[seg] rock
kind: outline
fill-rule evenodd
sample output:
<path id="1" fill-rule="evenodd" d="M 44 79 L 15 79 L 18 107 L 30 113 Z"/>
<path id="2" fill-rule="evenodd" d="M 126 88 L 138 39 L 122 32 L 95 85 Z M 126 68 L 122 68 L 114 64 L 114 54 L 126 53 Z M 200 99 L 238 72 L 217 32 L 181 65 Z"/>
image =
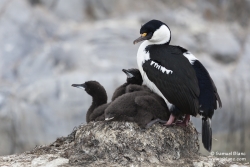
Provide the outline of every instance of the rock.
<path id="1" fill-rule="evenodd" d="M 92 157 L 118 163 L 119 164 L 130 164 L 139 165 L 141 162 L 148 161 L 151 163 L 161 163 L 170 159 L 178 159 L 187 155 L 192 155 L 197 153 L 199 149 L 198 140 L 198 135 L 195 129 L 191 125 L 187 129 L 177 128 L 176 129 L 163 127 L 159 125 L 153 127 L 148 130 L 143 131 L 136 125 L 132 123 L 120 122 L 108 122 L 106 123 L 100 122 L 90 124 L 86 125 L 76 131 L 75 139 L 78 144 L 77 148 L 78 152 L 83 152 Z"/>
<path id="2" fill-rule="evenodd" d="M 188 166 L 201 166 L 205 167 L 216 166 L 225 166 L 234 165 L 239 166 L 240 164 L 233 163 L 228 160 L 219 160 L 213 157 L 206 157 L 199 155 L 198 133 L 191 123 L 186 128 L 178 127 L 167 127 L 157 124 L 153 125 L 152 128 L 142 131 L 135 123 L 121 122 L 92 122 L 86 125 L 81 125 L 75 129 L 74 129 L 72 133 L 66 137 L 58 138 L 56 141 L 49 145 L 39 146 L 28 152 L 18 155 L 13 155 L 2 157 L 0 157 L 0 165 L 3 166 L 72 166 L 154 166 L 174 166 L 179 167 Z"/>
<path id="3" fill-rule="evenodd" d="M 62 165 L 68 163 L 69 161 L 69 160 L 65 158 L 59 157 L 52 155 L 42 155 L 37 158 L 34 158 L 31 162 L 31 166 L 44 166 L 46 163 L 46 166 L 52 166 L 50 167 Z"/>
<path id="4" fill-rule="evenodd" d="M 58 0 L 50 3 L 53 3 L 51 4 L 50 4 L 50 8 L 53 8 L 53 12 L 55 12 L 55 14 L 60 16 L 63 19 L 80 21 L 84 20 L 84 16 L 83 13 L 85 9 L 85 5 L 84 1 L 80 0 L 75 0 L 67 1 L 67 2 L 62 0 Z M 75 10 L 72 10 L 73 9 Z"/>
<path id="5" fill-rule="evenodd" d="M 208 19 L 219 20 L 227 21 L 232 23 L 233 22 L 237 22 L 243 26 L 249 26 L 249 18 L 245 16 L 249 15 L 250 3 L 248 0 L 243 0 L 239 1 L 229 0 L 219 1 L 215 0 L 211 0 L 204 3 L 204 1 L 199 1 L 202 6 L 201 8 L 203 12 L 204 17 Z"/>
<path id="6" fill-rule="evenodd" d="M 237 65 L 237 66 L 234 73 L 236 75 L 241 76 L 241 77 L 246 79 L 249 78 L 249 75 L 247 71 L 249 71 L 250 69 L 249 65 L 250 63 L 250 36 L 249 34 L 246 38 L 246 40 L 245 44 L 243 48 L 243 51 L 242 58 Z"/>
<path id="7" fill-rule="evenodd" d="M 211 57 L 212 56 L 217 60 L 223 63 L 227 64 L 233 62 L 234 62 L 239 59 L 241 48 L 240 44 L 238 40 L 228 29 L 224 27 L 225 28 L 219 28 L 215 31 L 208 33 L 208 39 L 207 37 L 208 42 L 206 46 L 206 48 L 207 52 L 211 53 Z"/>

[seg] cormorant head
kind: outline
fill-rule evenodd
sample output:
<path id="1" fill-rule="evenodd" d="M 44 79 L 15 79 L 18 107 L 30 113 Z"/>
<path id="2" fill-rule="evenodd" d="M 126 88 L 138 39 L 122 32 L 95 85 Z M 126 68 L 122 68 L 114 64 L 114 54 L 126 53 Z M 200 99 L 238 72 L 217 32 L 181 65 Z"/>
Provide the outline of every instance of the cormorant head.
<path id="1" fill-rule="evenodd" d="M 127 83 L 129 84 L 133 84 L 142 85 L 143 80 L 141 74 L 139 70 L 137 69 L 131 68 L 133 69 L 126 69 L 128 70 L 124 69 L 122 70 L 127 76 Z"/>
<path id="2" fill-rule="evenodd" d="M 82 84 L 72 84 L 73 87 L 78 87 L 76 88 L 84 89 L 88 94 L 92 96 L 93 95 L 97 94 L 98 95 L 106 94 L 106 92 L 104 88 L 99 82 L 95 81 L 88 81 Z"/>
<path id="3" fill-rule="evenodd" d="M 170 42 L 171 38 L 171 32 L 168 26 L 164 23 L 158 20 L 151 20 L 142 26 L 140 30 L 141 37 L 140 37 L 133 42 L 135 44 L 142 41 L 147 40 L 153 44 L 165 44 Z"/>

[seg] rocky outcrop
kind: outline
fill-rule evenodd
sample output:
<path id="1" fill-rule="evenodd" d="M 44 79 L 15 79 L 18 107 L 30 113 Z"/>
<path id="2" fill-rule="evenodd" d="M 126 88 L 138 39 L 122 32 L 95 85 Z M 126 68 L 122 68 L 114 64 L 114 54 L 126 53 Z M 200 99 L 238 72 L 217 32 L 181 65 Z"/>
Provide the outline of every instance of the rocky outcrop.
<path id="1" fill-rule="evenodd" d="M 140 129 L 135 123 L 121 122 L 92 122 L 86 125 L 81 125 L 73 130 L 71 134 L 66 137 L 59 138 L 50 145 L 40 146 L 37 147 L 31 151 L 19 155 L 15 155 L 0 157 L 0 165 L 3 166 L 81 166 L 152 166 L 164 166 L 189 167 L 193 166 L 197 167 L 201 166 L 205 167 L 216 166 L 229 166 L 234 164 L 234 167 L 238 166 L 237 164 L 226 160 L 219 160 L 213 157 L 206 157 L 199 155 L 198 133 L 191 123 L 186 128 L 180 127 L 167 127 L 157 124 L 152 126 L 152 128 L 145 130 Z"/>

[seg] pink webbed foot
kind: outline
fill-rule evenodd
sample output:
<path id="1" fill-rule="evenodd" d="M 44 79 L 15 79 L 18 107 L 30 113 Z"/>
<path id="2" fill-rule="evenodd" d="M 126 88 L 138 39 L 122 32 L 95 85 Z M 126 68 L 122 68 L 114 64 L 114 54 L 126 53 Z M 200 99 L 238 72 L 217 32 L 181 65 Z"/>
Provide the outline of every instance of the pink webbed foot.
<path id="1" fill-rule="evenodd" d="M 166 124 L 163 125 L 168 126 L 170 126 L 175 125 L 174 120 L 175 120 L 175 116 L 174 116 L 171 114 L 169 119 Z"/>

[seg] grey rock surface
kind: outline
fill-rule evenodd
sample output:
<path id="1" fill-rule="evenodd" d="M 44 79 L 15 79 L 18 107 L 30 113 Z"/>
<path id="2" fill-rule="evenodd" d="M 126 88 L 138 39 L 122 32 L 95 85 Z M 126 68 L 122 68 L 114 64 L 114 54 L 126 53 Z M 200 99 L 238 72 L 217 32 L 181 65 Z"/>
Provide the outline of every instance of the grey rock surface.
<path id="1" fill-rule="evenodd" d="M 212 56 L 219 61 L 223 63 L 229 63 L 234 62 L 238 59 L 240 54 L 241 48 L 240 44 L 237 38 L 229 31 L 225 31 L 226 27 L 220 27 L 222 28 L 218 28 L 216 32 L 212 32 L 208 34 L 208 43 L 206 49 L 210 51 L 207 52 L 211 52 Z"/>
<path id="2" fill-rule="evenodd" d="M 3 155 L 23 152 L 32 148 L 36 145 L 50 143 L 56 138 L 67 134 L 76 126 L 85 122 L 85 115 L 92 98 L 83 91 L 75 89 L 69 86 L 73 83 L 82 83 L 89 80 L 97 80 L 104 86 L 110 98 L 116 87 L 125 82 L 126 76 L 120 71 L 124 68 L 137 68 L 136 55 L 139 45 L 133 45 L 132 41 L 139 36 L 139 29 L 142 24 L 153 18 L 164 21 L 170 26 L 172 33 L 172 44 L 183 46 L 192 52 L 206 67 L 214 80 L 223 103 L 223 108 L 216 111 L 212 123 L 214 134 L 222 132 L 230 132 L 230 120 L 234 114 L 236 129 L 241 129 L 237 122 L 248 121 L 250 116 L 248 111 L 242 116 L 240 110 L 249 111 L 250 90 L 249 82 L 250 44 L 249 29 L 248 25 L 249 19 L 249 2 L 244 0 L 240 3 L 232 1 L 206 1 L 202 0 L 180 1 L 155 1 L 109 0 L 104 3 L 100 1 L 87 0 L 83 1 L 75 0 L 71 2 L 59 0 L 1 0 L 0 5 L 0 135 L 0 154 Z M 199 131 L 201 126 L 199 119 L 193 118 L 194 123 Z M 239 6 L 237 11 L 233 6 Z"/>
<path id="3" fill-rule="evenodd" d="M 239 166 L 245 167 L 246 165 L 233 162 L 229 160 L 217 159 L 211 156 L 207 157 L 199 155 L 198 133 L 191 123 L 186 128 L 178 127 L 167 127 L 157 124 L 153 125 L 153 127 L 144 131 L 141 130 L 135 123 L 119 122 L 108 122 L 102 121 L 100 122 L 91 122 L 86 125 L 81 125 L 73 130 L 71 134 L 66 137 L 58 138 L 56 141 L 49 145 L 38 146 L 31 151 L 18 155 L 4 156 L 0 158 L 0 165 L 3 166 L 81 166 L 148 166 L 172 166 L 181 167 L 185 166 L 189 167 L 193 166 L 197 167 L 201 166 L 206 167 L 215 166 L 219 167 L 230 166 L 238 167 Z"/>

